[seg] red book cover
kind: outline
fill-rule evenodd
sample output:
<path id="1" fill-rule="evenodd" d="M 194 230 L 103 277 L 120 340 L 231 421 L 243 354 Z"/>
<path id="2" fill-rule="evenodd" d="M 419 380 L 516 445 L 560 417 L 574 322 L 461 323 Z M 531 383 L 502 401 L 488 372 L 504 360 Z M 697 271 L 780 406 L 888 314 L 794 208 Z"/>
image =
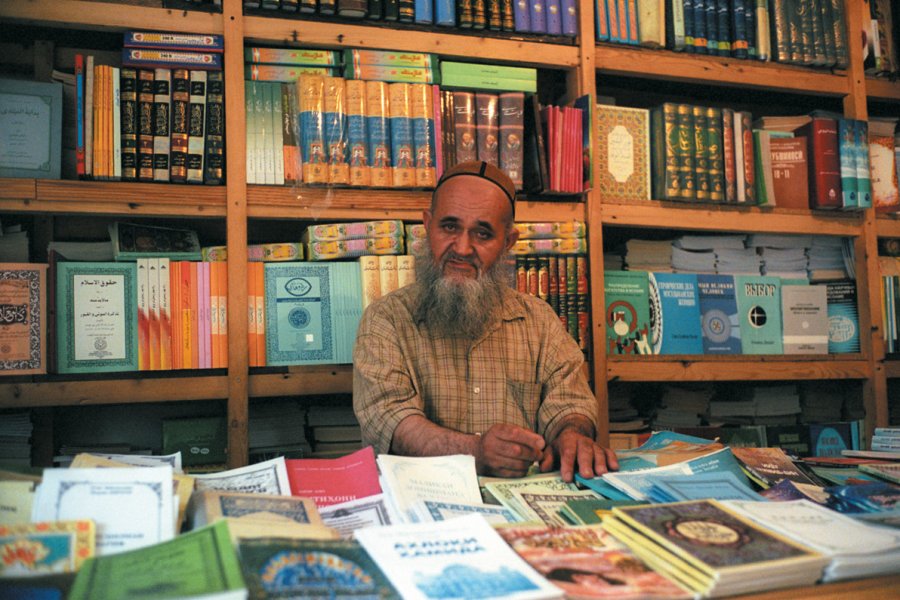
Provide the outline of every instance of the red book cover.
<path id="1" fill-rule="evenodd" d="M 285 462 L 292 496 L 309 497 L 320 507 L 341 503 L 382 493 L 378 480 L 378 472 L 374 452 L 371 445 L 345 456 L 333 459 L 314 458 L 302 459 L 286 459 Z"/>
<path id="2" fill-rule="evenodd" d="M 737 199 L 736 188 L 735 152 L 734 129 L 734 110 L 726 108 L 722 110 L 723 140 L 723 149 L 725 184 L 725 203 L 735 203 Z"/>
<path id="3" fill-rule="evenodd" d="M 807 142 L 805 137 L 780 138 L 774 137 L 770 139 L 770 152 L 772 159 L 773 187 L 775 198 L 775 204 L 780 208 L 809 209 L 809 193 L 807 159 Z"/>
<path id="4" fill-rule="evenodd" d="M 810 188 L 810 208 L 842 208 L 842 193 L 840 167 L 839 142 L 837 128 L 837 120 L 829 118 L 814 116 L 810 122 L 795 131 L 795 135 L 807 137 L 808 148 L 808 173 Z"/>
<path id="5" fill-rule="evenodd" d="M 755 178 L 756 179 L 754 160 L 754 146 L 752 130 L 752 118 L 751 113 L 744 111 L 740 113 L 742 124 L 743 150 L 744 163 L 743 167 L 744 171 L 744 179 L 746 187 L 745 191 L 747 203 L 753 205 L 757 203 Z M 734 117 L 737 119 L 737 112 Z"/>
<path id="6" fill-rule="evenodd" d="M 466 91 L 456 91 L 452 92 L 453 100 L 453 126 L 455 134 L 456 163 L 477 160 L 477 145 L 475 102 L 475 93 Z"/>

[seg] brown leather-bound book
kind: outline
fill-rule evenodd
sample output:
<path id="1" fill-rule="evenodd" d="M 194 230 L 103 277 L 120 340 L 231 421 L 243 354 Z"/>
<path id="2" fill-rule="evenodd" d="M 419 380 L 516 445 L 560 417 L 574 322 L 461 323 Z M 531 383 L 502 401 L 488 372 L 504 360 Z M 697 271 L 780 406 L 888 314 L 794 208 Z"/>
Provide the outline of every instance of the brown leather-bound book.
<path id="1" fill-rule="evenodd" d="M 809 208 L 842 208 L 842 193 L 840 168 L 839 144 L 836 119 L 814 115 L 811 121 L 795 131 L 795 135 L 804 137 L 807 141 L 808 153 Z"/>
<path id="2" fill-rule="evenodd" d="M 453 91 L 453 126 L 455 133 L 456 163 L 477 160 L 476 141 L 475 93 L 466 91 Z"/>

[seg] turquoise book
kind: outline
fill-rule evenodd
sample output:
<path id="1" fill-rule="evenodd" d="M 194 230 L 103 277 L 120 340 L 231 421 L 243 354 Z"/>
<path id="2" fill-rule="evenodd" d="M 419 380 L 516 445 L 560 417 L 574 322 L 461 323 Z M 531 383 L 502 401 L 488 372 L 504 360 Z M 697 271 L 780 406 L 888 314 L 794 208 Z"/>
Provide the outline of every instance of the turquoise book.
<path id="1" fill-rule="evenodd" d="M 781 299 L 781 280 L 777 277 L 745 275 L 736 275 L 734 278 L 741 333 L 742 350 L 743 354 L 783 354 Z"/>
<path id="2" fill-rule="evenodd" d="M 266 349 L 267 365 L 347 364 L 352 362 L 352 349 L 356 331 L 362 311 L 362 298 L 358 264 L 354 262 L 336 263 L 289 263 L 265 265 Z"/>
<path id="3" fill-rule="evenodd" d="M 697 279 L 696 274 L 670 273 L 649 273 L 650 305 L 652 330 L 651 334 L 653 354 L 703 354 L 702 330 Z"/>
<path id="4" fill-rule="evenodd" d="M 828 324 L 828 353 L 855 353 L 860 351 L 859 325 L 856 286 L 855 281 L 849 280 L 830 282 L 826 284 Z"/>
<path id="5" fill-rule="evenodd" d="M 872 208 L 871 180 L 868 137 L 868 125 L 867 121 L 859 120 L 853 120 L 854 138 L 854 152 L 857 187 L 857 194 L 858 208 L 863 209 Z"/>
<path id="6" fill-rule="evenodd" d="M 138 371 L 137 267 L 135 262 L 58 262 L 57 267 L 56 289 L 57 369 L 59 373 L 80 373 Z"/>
<path id="7" fill-rule="evenodd" d="M 856 164 L 855 137 L 855 127 L 852 119 L 838 119 L 838 148 L 842 195 L 842 209 L 854 209 L 859 207 L 858 194 L 859 185 Z"/>
<path id="8" fill-rule="evenodd" d="M 605 319 L 608 355 L 651 354 L 650 333 L 649 280 L 647 272 L 641 271 L 605 271 L 604 276 Z"/>
<path id="9" fill-rule="evenodd" d="M 723 274 L 698 274 L 697 278 L 703 352 L 707 354 L 741 354 L 742 350 L 740 325 L 735 290 L 734 276 Z"/>

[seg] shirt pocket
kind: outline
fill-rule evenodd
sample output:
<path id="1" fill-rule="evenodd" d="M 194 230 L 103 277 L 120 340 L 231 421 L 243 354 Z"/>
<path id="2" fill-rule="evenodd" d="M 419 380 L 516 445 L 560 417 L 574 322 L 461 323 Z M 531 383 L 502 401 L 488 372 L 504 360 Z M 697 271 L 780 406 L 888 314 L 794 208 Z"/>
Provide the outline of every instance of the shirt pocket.
<path id="1" fill-rule="evenodd" d="M 510 412 L 506 416 L 506 422 L 518 424 L 530 430 L 535 431 L 538 413 L 540 407 L 542 387 L 541 383 L 507 380 L 507 403 L 506 410 Z"/>

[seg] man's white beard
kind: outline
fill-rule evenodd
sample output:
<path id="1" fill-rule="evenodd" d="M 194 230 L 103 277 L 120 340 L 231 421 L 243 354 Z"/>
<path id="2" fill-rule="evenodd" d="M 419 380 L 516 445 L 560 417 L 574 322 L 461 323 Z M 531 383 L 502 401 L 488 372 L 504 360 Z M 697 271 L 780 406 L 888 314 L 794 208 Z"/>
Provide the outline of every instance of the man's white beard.
<path id="1" fill-rule="evenodd" d="M 447 277 L 443 274 L 443 260 L 437 265 L 429 245 L 425 243 L 425 249 L 416 256 L 416 284 L 420 286 L 421 292 L 417 309 L 417 317 L 424 320 L 430 329 L 440 335 L 454 337 L 462 337 L 474 340 L 482 336 L 497 317 L 503 300 L 504 289 L 510 286 L 513 272 L 504 257 L 500 257 L 491 267 L 484 271 L 479 269 L 477 277 L 460 279 Z"/>

